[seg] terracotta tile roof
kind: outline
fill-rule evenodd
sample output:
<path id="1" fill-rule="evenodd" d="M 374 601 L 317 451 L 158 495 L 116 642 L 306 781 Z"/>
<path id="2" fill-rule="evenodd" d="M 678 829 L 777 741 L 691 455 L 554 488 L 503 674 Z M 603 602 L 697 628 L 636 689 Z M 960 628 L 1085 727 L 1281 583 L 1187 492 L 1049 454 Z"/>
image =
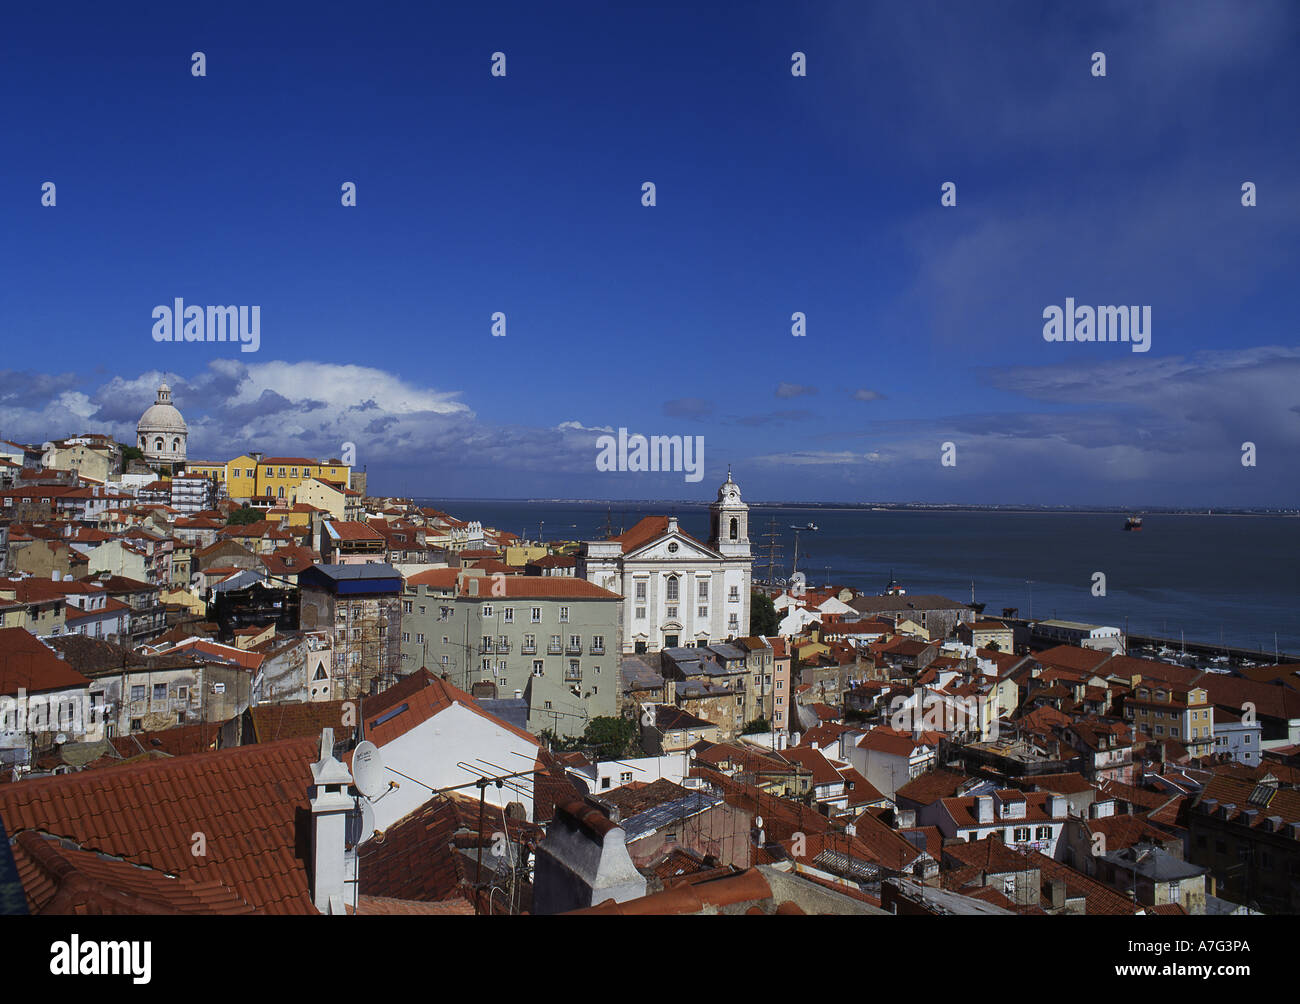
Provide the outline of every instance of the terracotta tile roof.
<path id="1" fill-rule="evenodd" d="M 645 516 L 632 527 L 622 534 L 608 538 L 611 541 L 621 542 L 623 554 L 630 553 L 667 534 L 670 516 Z M 710 550 L 707 546 L 679 528 L 678 533 L 706 550 Z"/>
<path id="2" fill-rule="evenodd" d="M 248 711 L 252 722 L 255 742 L 264 743 L 293 738 L 319 738 L 324 728 L 333 728 L 336 741 L 352 739 L 354 727 L 343 723 L 345 700 L 312 702 L 261 704 L 250 707 Z M 362 709 L 369 714 L 369 709 L 363 702 Z"/>
<path id="3" fill-rule="evenodd" d="M 472 902 L 461 897 L 455 897 L 436 902 L 425 902 L 364 895 L 358 897 L 358 914 L 363 915 L 475 915 L 475 908 Z"/>
<path id="4" fill-rule="evenodd" d="M 219 881 L 197 881 L 189 877 L 172 877 L 165 872 L 92 853 L 32 829 L 20 833 L 13 843 L 14 858 L 31 914 L 71 916 L 209 914 L 241 915 L 257 912 L 233 890 Z"/>
<path id="5" fill-rule="evenodd" d="M 1080 774 L 1076 772 L 1068 773 L 1036 775 L 1026 778 L 1026 783 L 1041 790 L 1063 794 L 1076 794 L 1094 790 L 1094 786 Z"/>
<path id="6" fill-rule="evenodd" d="M 366 722 L 366 737 L 377 746 L 381 747 L 455 704 L 464 707 L 493 725 L 529 742 L 540 749 L 541 743 L 536 737 L 481 708 L 471 696 L 422 668 L 386 691 L 364 703 Z M 397 711 L 405 703 L 405 710 Z M 386 720 L 376 724 L 381 717 Z"/>
<path id="7" fill-rule="evenodd" d="M 772 903 L 772 890 L 766 880 L 755 867 L 742 872 L 729 874 L 722 877 L 698 876 L 684 876 L 671 887 L 664 891 L 621 903 L 608 900 L 596 906 L 570 912 L 575 915 L 685 915 L 702 913 L 709 908 L 738 908 L 747 904 L 766 905 L 776 913 L 781 905 Z M 691 881 L 700 878 L 704 881 Z"/>
<path id="8" fill-rule="evenodd" d="M 1085 910 L 1088 915 L 1131 915 L 1137 912 L 1138 907 L 1120 893 L 1072 868 L 1031 849 L 1024 852 L 1027 862 L 1040 869 L 1040 888 L 1045 895 L 1049 881 L 1064 882 L 1069 899 L 1082 896 L 1085 900 Z"/>
<path id="9" fill-rule="evenodd" d="M 902 732 L 883 726 L 878 726 L 859 740 L 857 744 L 859 748 L 891 754 L 896 756 L 907 757 L 919 746 L 937 746 L 942 737 L 938 732 L 922 732 L 915 740 L 910 733 Z"/>
<path id="10" fill-rule="evenodd" d="M 988 837 L 979 840 L 967 842 L 955 842 L 943 847 L 944 863 L 959 865 L 958 872 L 973 868 L 984 874 L 998 874 L 1033 870 L 1035 865 L 997 839 Z"/>
<path id="11" fill-rule="evenodd" d="M 0 695 L 16 696 L 20 688 L 30 694 L 89 686 L 90 680 L 70 666 L 51 649 L 24 628 L 0 628 Z"/>
<path id="12" fill-rule="evenodd" d="M 453 838 L 458 826 L 457 814 L 447 797 L 437 796 L 387 828 L 382 836 L 363 846 L 360 873 L 360 894 L 412 901 L 441 901 L 460 897 L 460 881 L 454 860 Z M 412 868 L 412 860 L 420 860 L 420 868 Z"/>
<path id="13" fill-rule="evenodd" d="M 836 770 L 819 751 L 802 747 L 790 747 L 774 755 L 789 762 L 811 770 L 814 786 L 832 785 L 843 780 Z"/>
<path id="14" fill-rule="evenodd" d="M 1157 829 L 1149 824 L 1145 815 L 1131 815 L 1124 814 L 1085 820 L 1085 824 L 1090 834 L 1102 833 L 1105 838 L 1105 847 L 1107 851 L 1122 849 L 1144 841 L 1163 843 L 1171 838 L 1166 831 Z"/>
<path id="15" fill-rule="evenodd" d="M 438 568 L 421 572 L 406 578 L 406 585 L 422 586 L 440 590 L 447 590 L 454 589 L 461 569 L 453 568 Z"/>
<path id="16" fill-rule="evenodd" d="M 299 848 L 309 845 L 309 834 L 299 831 L 298 816 L 307 814 L 311 764 L 319 757 L 319 741 L 301 739 L 147 762 L 108 770 L 60 775 L 0 786 L 0 816 L 11 836 L 35 828 L 76 842 L 79 846 L 199 882 L 215 882 L 226 886 L 260 912 L 279 914 L 316 914 L 309 891 L 306 857 Z M 191 850 L 195 832 L 205 834 L 207 855 L 195 856 Z"/>
<path id="17" fill-rule="evenodd" d="M 1111 658 L 1112 652 L 1084 648 L 1077 646 L 1061 645 L 1036 653 L 1034 658 L 1045 667 L 1051 666 L 1092 673 Z M 1105 672 L 1110 673 L 1110 667 L 1106 666 Z"/>
<path id="18" fill-rule="evenodd" d="M 1219 809 L 1230 804 L 1235 806 L 1229 821 L 1235 825 L 1262 828 L 1268 817 L 1279 816 L 1286 824 L 1300 822 L 1300 791 L 1278 788 L 1265 804 L 1251 803 L 1251 797 L 1258 787 L 1256 782 L 1221 775 L 1217 775 L 1208 782 L 1197 800 L 1198 807 L 1207 797 L 1217 800 Z M 1258 810 L 1253 821 L 1248 820 L 1245 811 L 1253 808 Z"/>
<path id="19" fill-rule="evenodd" d="M 886 800 L 886 796 L 873 785 L 860 773 L 852 767 L 835 768 L 845 783 L 846 793 L 846 804 L 849 809 L 862 805 Z"/>
<path id="20" fill-rule="evenodd" d="M 220 731 L 223 723 L 206 722 L 153 732 L 142 732 L 113 737 L 108 740 L 123 758 L 135 757 L 143 753 L 159 752 L 171 756 L 178 756 L 211 751 L 215 749 Z"/>

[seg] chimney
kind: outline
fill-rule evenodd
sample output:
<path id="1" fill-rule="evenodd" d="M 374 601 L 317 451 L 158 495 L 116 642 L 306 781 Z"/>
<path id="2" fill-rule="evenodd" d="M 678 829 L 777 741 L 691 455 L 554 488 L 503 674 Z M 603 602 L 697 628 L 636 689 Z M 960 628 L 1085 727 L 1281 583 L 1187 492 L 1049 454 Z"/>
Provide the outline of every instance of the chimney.
<path id="1" fill-rule="evenodd" d="M 1049 816 L 1054 819 L 1062 818 L 1067 815 L 1067 802 L 1065 798 L 1057 794 L 1051 794 L 1048 799 L 1048 808 Z"/>
<path id="2" fill-rule="evenodd" d="M 349 770 L 333 756 L 334 737 L 332 728 L 324 728 L 321 735 L 320 758 L 311 768 L 314 783 L 310 788 L 311 826 L 312 884 L 313 903 L 322 914 L 341 915 L 345 913 L 345 886 L 354 876 L 349 875 L 349 856 L 346 849 L 346 814 L 353 809 L 353 800 L 347 793 L 352 780 Z M 355 858 L 351 862 L 355 868 Z"/>
<path id="3" fill-rule="evenodd" d="M 1048 893 L 1052 910 L 1064 910 L 1066 901 L 1066 886 L 1064 882 L 1060 881 L 1048 881 Z"/>
<path id="4" fill-rule="evenodd" d="M 981 795 L 976 798 L 977 819 L 980 824 L 993 824 L 993 798 L 989 795 Z"/>
<path id="5" fill-rule="evenodd" d="M 479 594 L 479 583 L 477 577 L 473 577 L 468 580 L 469 590 L 469 595 L 476 598 Z"/>

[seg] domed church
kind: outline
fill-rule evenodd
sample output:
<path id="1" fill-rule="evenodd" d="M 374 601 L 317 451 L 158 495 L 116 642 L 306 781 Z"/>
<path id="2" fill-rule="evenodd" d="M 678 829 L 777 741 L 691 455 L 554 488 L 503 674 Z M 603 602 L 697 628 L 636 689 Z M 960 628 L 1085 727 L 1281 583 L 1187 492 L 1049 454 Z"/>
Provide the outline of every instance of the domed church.
<path id="1" fill-rule="evenodd" d="M 142 414 L 137 426 L 137 444 L 143 453 L 146 463 L 152 465 L 185 463 L 186 457 L 186 444 L 188 428 L 181 414 L 171 401 L 171 390 L 165 382 L 158 387 L 156 402 Z"/>

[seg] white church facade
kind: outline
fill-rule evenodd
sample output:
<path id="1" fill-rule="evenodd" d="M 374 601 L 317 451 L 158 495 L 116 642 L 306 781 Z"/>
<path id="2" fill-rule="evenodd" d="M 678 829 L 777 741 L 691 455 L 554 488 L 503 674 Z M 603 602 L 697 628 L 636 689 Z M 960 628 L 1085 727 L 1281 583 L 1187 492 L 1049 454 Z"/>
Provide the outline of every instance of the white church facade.
<path id="1" fill-rule="evenodd" d="M 710 505 L 710 534 L 707 544 L 682 531 L 675 516 L 648 516 L 617 537 L 584 543 L 578 562 L 577 575 L 601 587 L 623 595 L 623 653 L 660 651 L 665 648 L 705 645 L 748 635 L 751 601 L 752 552 L 748 534 L 748 509 L 729 471 L 727 481 L 720 487 L 717 500 Z"/>

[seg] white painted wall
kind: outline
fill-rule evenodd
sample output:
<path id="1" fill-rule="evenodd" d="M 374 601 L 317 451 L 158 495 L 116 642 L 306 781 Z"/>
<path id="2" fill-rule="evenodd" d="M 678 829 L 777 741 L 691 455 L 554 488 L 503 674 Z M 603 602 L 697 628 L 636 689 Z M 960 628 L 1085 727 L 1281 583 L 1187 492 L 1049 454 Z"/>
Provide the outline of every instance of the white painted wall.
<path id="1" fill-rule="evenodd" d="M 383 830 L 433 797 L 429 787 L 438 789 L 465 784 L 484 774 L 534 770 L 539 744 L 527 740 L 458 704 L 454 704 L 379 748 L 384 765 L 424 783 L 419 785 L 389 771 L 385 777 L 401 785 L 373 802 L 376 828 Z M 534 813 L 532 777 L 522 777 L 513 782 L 525 790 L 523 794 L 508 787 L 489 786 L 486 791 L 487 805 L 504 807 L 513 801 L 522 802 L 531 821 Z M 460 788 L 461 793 L 477 799 L 478 788 Z M 482 769 L 477 772 L 457 766 L 458 762 L 476 765 Z M 499 771 L 478 762 L 480 758 L 507 770 Z"/>

